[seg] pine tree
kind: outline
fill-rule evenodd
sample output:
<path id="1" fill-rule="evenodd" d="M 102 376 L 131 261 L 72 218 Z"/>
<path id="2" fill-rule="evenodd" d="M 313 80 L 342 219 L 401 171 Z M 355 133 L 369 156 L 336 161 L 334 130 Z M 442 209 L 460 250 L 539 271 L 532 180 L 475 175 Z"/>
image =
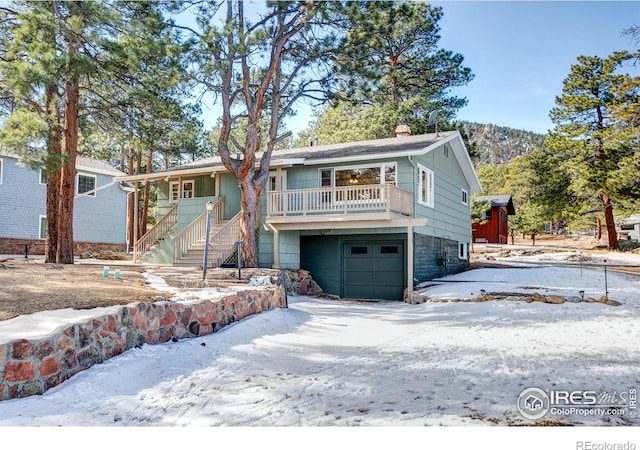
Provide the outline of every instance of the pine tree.
<path id="1" fill-rule="evenodd" d="M 546 146 L 558 155 L 559 160 L 564 161 L 566 169 L 572 177 L 573 191 L 582 193 L 585 202 L 591 195 L 600 198 L 608 235 L 608 247 L 615 251 L 618 247 L 614 215 L 614 206 L 622 207 L 626 201 L 634 201 L 640 198 L 637 179 L 638 157 L 636 153 L 637 139 L 628 133 L 628 126 L 614 113 L 638 102 L 637 92 L 627 86 L 637 84 L 637 79 L 621 71 L 630 54 L 620 51 L 604 59 L 596 56 L 579 56 L 577 64 L 571 65 L 571 71 L 564 81 L 562 95 L 556 98 L 556 106 L 549 114 L 555 126 L 546 141 Z"/>
<path id="2" fill-rule="evenodd" d="M 272 152 L 288 134 L 282 131 L 282 120 L 294 111 L 294 106 L 299 99 L 323 100 L 325 93 L 324 84 L 330 80 L 330 68 L 326 65 L 336 41 L 326 23 L 326 13 L 331 5 L 327 3 L 290 1 L 268 2 L 250 18 L 243 1 L 228 1 L 222 4 L 195 1 L 198 29 L 188 29 L 193 43 L 192 58 L 195 67 L 191 75 L 222 102 L 221 122 L 216 147 L 224 165 L 236 178 L 241 191 L 241 237 L 244 242 L 241 258 L 244 266 L 255 267 L 259 264 L 256 231 L 259 224 L 259 196 L 266 186 Z M 246 128 L 241 132 L 233 132 L 239 128 Z M 239 142 L 235 136 L 243 138 Z"/>

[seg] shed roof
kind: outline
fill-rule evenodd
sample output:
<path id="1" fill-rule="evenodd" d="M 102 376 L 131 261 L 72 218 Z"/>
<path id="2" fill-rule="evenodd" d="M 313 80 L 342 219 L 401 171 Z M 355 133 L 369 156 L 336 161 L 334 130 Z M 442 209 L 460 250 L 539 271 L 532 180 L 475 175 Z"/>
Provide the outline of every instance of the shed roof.
<path id="1" fill-rule="evenodd" d="M 512 195 L 506 194 L 508 195 L 497 195 L 477 196 L 474 198 L 474 202 L 482 202 L 486 201 L 490 202 L 492 207 L 506 207 L 507 209 L 508 215 L 515 215 L 515 210 L 512 199 Z"/>

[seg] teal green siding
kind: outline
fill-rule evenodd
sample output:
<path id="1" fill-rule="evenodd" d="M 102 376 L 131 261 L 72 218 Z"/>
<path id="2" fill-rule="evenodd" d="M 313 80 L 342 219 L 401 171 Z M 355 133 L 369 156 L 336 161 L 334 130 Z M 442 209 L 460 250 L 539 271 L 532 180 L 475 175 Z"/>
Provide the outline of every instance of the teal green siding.
<path id="1" fill-rule="evenodd" d="M 220 177 L 220 193 L 215 193 L 215 179 L 208 175 L 195 176 L 191 177 L 183 177 L 182 180 L 194 180 L 194 198 L 190 199 L 180 199 L 179 223 L 181 227 L 189 223 L 199 215 L 204 209 L 206 202 L 212 199 L 218 198 L 218 195 L 225 196 L 225 208 L 224 217 L 227 221 L 240 211 L 240 195 L 237 182 L 233 175 L 226 173 L 215 175 Z M 177 179 L 170 179 L 169 181 L 159 180 L 157 188 L 158 207 L 157 211 L 158 219 L 164 216 L 174 204 L 169 202 L 169 192 L 170 182 L 179 180 Z M 200 212 L 196 212 L 199 208 Z"/>
<path id="2" fill-rule="evenodd" d="M 232 219 L 240 210 L 241 199 L 240 198 L 240 191 L 238 186 L 238 182 L 235 177 L 235 176 L 229 173 L 224 173 L 215 175 L 220 178 L 220 195 L 225 197 L 225 211 L 224 216 L 225 220 Z"/>
<path id="3" fill-rule="evenodd" d="M 285 269 L 291 269 L 295 270 L 300 268 L 300 231 L 281 231 L 279 236 L 280 242 L 280 268 Z M 271 268 L 274 263 L 274 237 L 273 232 L 265 230 L 264 227 L 260 227 L 259 232 L 258 244 L 259 254 L 259 265 L 263 268 Z"/>
<path id="4" fill-rule="evenodd" d="M 453 153 L 449 147 L 448 156 L 445 156 L 444 145 L 424 155 L 411 158 L 416 165 L 414 173 L 414 185 L 417 186 L 418 170 L 416 164 L 420 164 L 434 171 L 434 196 L 435 204 L 434 208 L 429 208 L 417 202 L 417 192 L 414 196 L 415 217 L 426 217 L 428 221 L 425 227 L 417 227 L 415 231 L 422 234 L 450 240 L 468 243 L 471 239 L 470 222 L 470 206 L 462 203 L 462 190 L 469 192 L 469 187 Z"/>

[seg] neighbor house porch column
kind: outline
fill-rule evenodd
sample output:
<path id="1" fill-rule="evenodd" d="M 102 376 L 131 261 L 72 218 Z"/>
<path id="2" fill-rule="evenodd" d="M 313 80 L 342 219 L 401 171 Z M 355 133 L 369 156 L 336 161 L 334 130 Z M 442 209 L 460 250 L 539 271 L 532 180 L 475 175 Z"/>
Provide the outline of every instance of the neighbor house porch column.
<path id="1" fill-rule="evenodd" d="M 411 225 L 407 227 L 407 299 L 413 290 L 414 270 L 414 252 L 413 233 L 414 227 Z"/>

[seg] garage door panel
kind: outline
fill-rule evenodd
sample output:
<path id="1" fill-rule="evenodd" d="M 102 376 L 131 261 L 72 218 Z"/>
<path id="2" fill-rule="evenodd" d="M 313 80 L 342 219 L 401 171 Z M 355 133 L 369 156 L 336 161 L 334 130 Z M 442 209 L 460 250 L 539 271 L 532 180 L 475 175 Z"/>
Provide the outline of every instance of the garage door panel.
<path id="1" fill-rule="evenodd" d="M 387 272 L 379 271 L 375 273 L 375 277 L 373 281 L 376 285 L 376 286 L 381 285 L 400 285 L 404 286 L 404 283 L 400 280 L 403 280 L 403 272 Z"/>
<path id="2" fill-rule="evenodd" d="M 375 298 L 393 300 L 398 300 L 402 298 L 404 287 L 400 286 L 389 286 L 379 285 L 381 286 L 376 286 L 375 291 Z"/>
<path id="3" fill-rule="evenodd" d="M 373 298 L 379 298 L 374 294 L 373 284 L 367 285 L 351 285 L 345 286 L 344 293 L 344 297 L 349 298 L 362 298 L 366 299 Z"/>
<path id="4" fill-rule="evenodd" d="M 346 258 L 344 263 L 344 267 L 345 271 L 372 271 L 375 269 L 374 262 L 373 258 L 365 260 L 366 259 L 360 259 Z"/>
<path id="5" fill-rule="evenodd" d="M 403 260 L 397 259 L 375 259 L 375 266 L 374 270 L 378 271 L 393 272 L 404 272 L 403 264 Z"/>
<path id="6" fill-rule="evenodd" d="M 373 284 L 375 280 L 375 272 L 372 270 L 352 270 L 350 271 L 346 271 L 345 274 L 349 280 L 349 284 L 357 285 L 366 284 Z"/>

